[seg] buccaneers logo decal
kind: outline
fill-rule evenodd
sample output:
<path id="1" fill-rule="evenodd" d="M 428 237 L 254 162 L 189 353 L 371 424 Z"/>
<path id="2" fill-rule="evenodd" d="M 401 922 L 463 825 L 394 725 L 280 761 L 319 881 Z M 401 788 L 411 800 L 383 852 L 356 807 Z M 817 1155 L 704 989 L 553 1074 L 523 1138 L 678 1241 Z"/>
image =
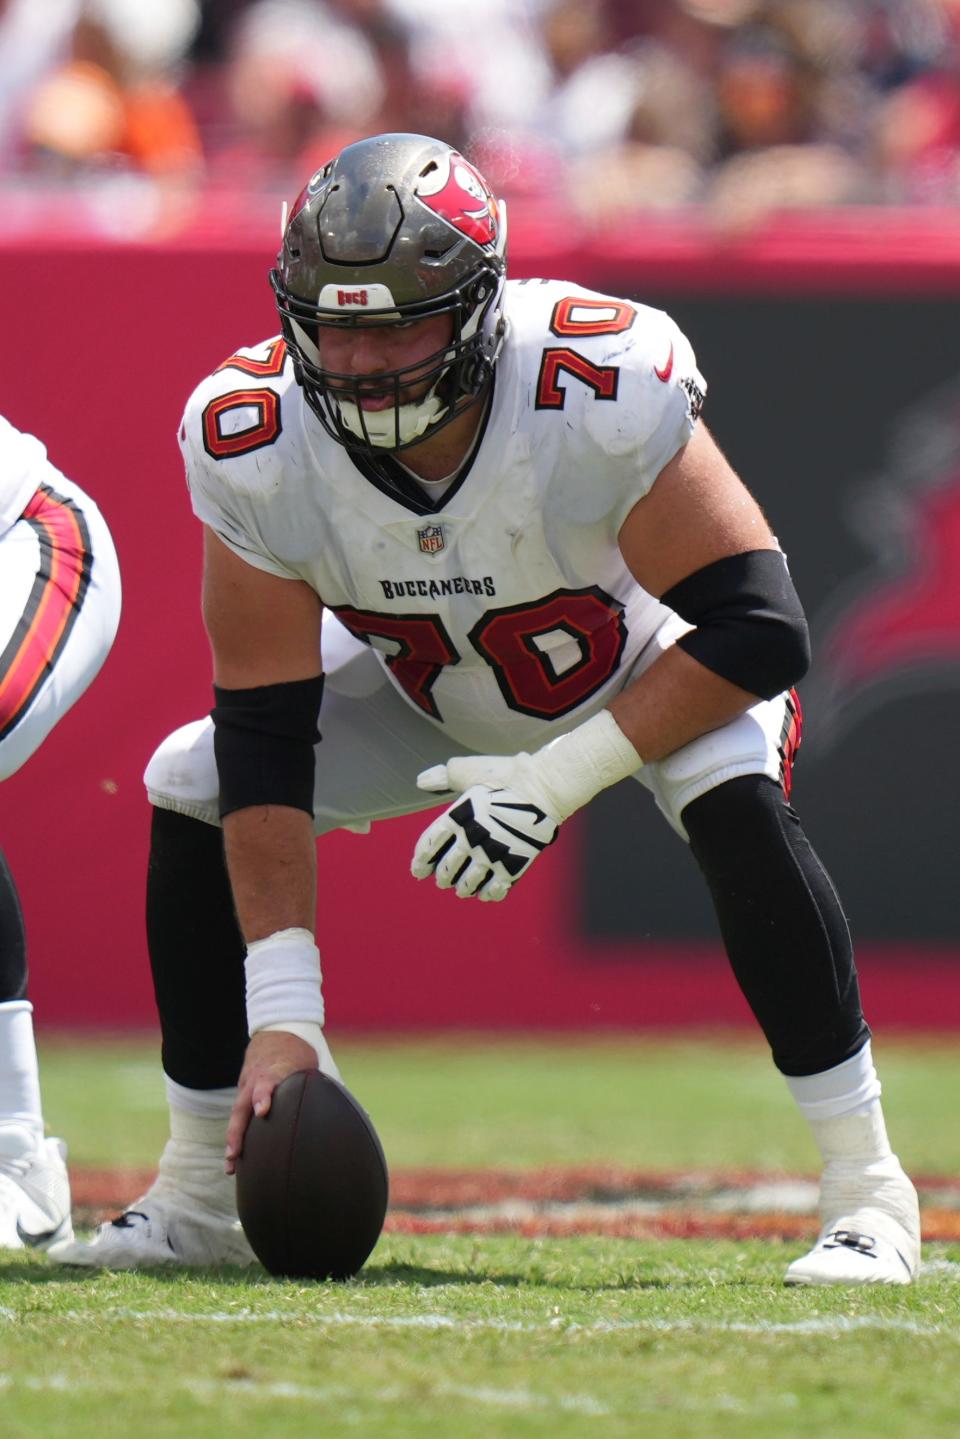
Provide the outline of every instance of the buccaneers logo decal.
<path id="1" fill-rule="evenodd" d="M 445 222 L 480 246 L 493 246 L 496 242 L 499 230 L 499 218 L 497 202 L 476 170 L 458 154 L 451 152 L 445 165 L 439 165 L 421 180 L 417 188 L 417 198 Z"/>
<path id="2" fill-rule="evenodd" d="M 960 683 L 960 385 L 953 381 L 901 415 L 892 437 L 890 461 L 885 472 L 864 490 L 853 519 L 867 543 L 879 552 L 873 568 L 854 578 L 830 600 L 818 627 L 819 682 L 814 690 L 816 707 L 834 739 L 850 722 L 851 714 L 877 707 L 892 697 L 933 688 L 956 688 Z"/>

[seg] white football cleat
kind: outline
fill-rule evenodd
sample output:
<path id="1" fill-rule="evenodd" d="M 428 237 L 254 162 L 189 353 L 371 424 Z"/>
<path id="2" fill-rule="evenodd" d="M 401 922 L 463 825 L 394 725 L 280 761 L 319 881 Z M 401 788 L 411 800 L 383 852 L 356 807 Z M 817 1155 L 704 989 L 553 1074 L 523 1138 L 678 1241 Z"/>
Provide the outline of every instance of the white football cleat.
<path id="1" fill-rule="evenodd" d="M 13 1124 L 0 1124 L 0 1248 L 11 1249 L 35 1248 L 46 1249 L 59 1242 L 73 1241 L 69 1179 L 65 1162 L 66 1147 L 62 1140 L 51 1138 L 38 1140 L 29 1127 Z"/>
<path id="2" fill-rule="evenodd" d="M 855 1285 L 872 1284 L 905 1285 L 912 1283 L 919 1269 L 921 1241 L 919 1210 L 916 1191 L 894 1155 L 868 1163 L 831 1159 L 823 1172 L 820 1206 L 821 1217 L 829 1216 L 812 1251 L 790 1265 L 784 1278 L 787 1285 Z"/>
<path id="3" fill-rule="evenodd" d="M 245 1266 L 256 1261 L 238 1219 L 204 1209 L 191 1200 L 177 1204 L 175 1198 L 168 1193 L 161 1198 L 151 1189 L 119 1217 L 100 1225 L 89 1242 L 76 1241 L 55 1246 L 50 1252 L 53 1259 L 66 1265 L 123 1270 L 172 1266 Z"/>

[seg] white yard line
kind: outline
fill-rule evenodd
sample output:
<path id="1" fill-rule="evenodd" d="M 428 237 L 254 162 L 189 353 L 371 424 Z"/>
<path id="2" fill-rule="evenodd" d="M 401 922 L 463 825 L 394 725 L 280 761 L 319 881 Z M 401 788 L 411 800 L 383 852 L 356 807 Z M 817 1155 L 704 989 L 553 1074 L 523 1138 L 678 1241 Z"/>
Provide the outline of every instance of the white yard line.
<path id="1" fill-rule="evenodd" d="M 219 1398 L 239 1392 L 255 1398 L 302 1400 L 308 1402 L 355 1401 L 360 1397 L 373 1397 L 382 1403 L 407 1403 L 410 1397 L 409 1389 L 398 1385 L 372 1390 L 344 1386 L 313 1386 L 282 1382 L 263 1382 L 242 1379 L 235 1381 L 186 1381 L 184 1387 L 202 1397 Z M 607 1416 L 613 1411 L 590 1395 L 549 1394 L 523 1389 L 498 1389 L 491 1386 L 472 1386 L 440 1381 L 430 1386 L 430 1395 L 459 1398 L 493 1407 L 518 1410 L 533 1409 L 556 1409 L 595 1416 Z"/>
<path id="2" fill-rule="evenodd" d="M 247 1379 L 225 1380 L 186 1379 L 172 1382 L 169 1387 L 188 1393 L 204 1401 L 218 1401 L 231 1396 L 270 1401 L 282 1400 L 315 1404 L 322 1404 L 364 1401 L 390 1405 L 411 1402 L 411 1389 L 400 1386 L 378 1387 L 336 1385 L 322 1386 L 304 1385 L 285 1381 L 259 1382 Z M 455 1398 L 508 1411 L 555 1410 L 605 1418 L 615 1412 L 591 1395 L 541 1393 L 527 1389 L 499 1389 L 489 1386 L 460 1385 L 443 1381 L 431 1386 L 426 1397 L 418 1387 L 418 1399 L 429 1397 Z M 106 1394 L 124 1392 L 114 1380 L 79 1379 L 60 1373 L 41 1377 L 0 1373 L 0 1393 L 18 1390 L 72 1394 Z"/>
<path id="3" fill-rule="evenodd" d="M 920 1272 L 921 1276 L 927 1276 L 951 1279 L 955 1281 L 960 1281 L 960 1263 L 944 1259 L 936 1259 L 921 1263 Z"/>
<path id="4" fill-rule="evenodd" d="M 247 1325 L 292 1324 L 331 1328 L 356 1328 L 377 1331 L 427 1330 L 466 1333 L 481 1331 L 536 1334 L 554 1333 L 596 1336 L 633 1332 L 680 1333 L 736 1333 L 756 1335 L 817 1334 L 836 1336 L 865 1331 L 948 1337 L 960 1343 L 960 1329 L 954 1324 L 929 1323 L 891 1316 L 832 1316 L 789 1321 L 764 1321 L 748 1322 L 702 1319 L 676 1319 L 598 1320 L 583 1324 L 558 1317 L 544 1322 L 468 1318 L 436 1313 L 407 1316 L 354 1315 L 343 1313 L 322 1314 L 293 1311 L 211 1311 L 188 1313 L 167 1309 L 148 1310 L 120 1307 L 99 1311 L 97 1322 L 111 1322 L 187 1325 Z M 20 1317 L 8 1309 L 0 1314 L 2 1320 L 49 1318 L 54 1321 L 90 1323 L 90 1313 L 79 1311 L 39 1313 L 35 1309 Z"/>
<path id="5" fill-rule="evenodd" d="M 651 1193 L 596 1199 L 582 1197 L 569 1200 L 529 1197 L 511 1197 L 490 1202 L 461 1205 L 396 1205 L 390 1212 L 391 1218 L 432 1222 L 501 1223 L 521 1224 L 547 1220 L 564 1220 L 585 1225 L 632 1217 L 643 1218 L 677 1214 L 694 1202 L 697 1214 L 752 1215 L 772 1212 L 802 1216 L 816 1214 L 819 1185 L 815 1182 L 796 1180 L 769 1181 L 742 1187 L 727 1186 L 664 1190 Z"/>

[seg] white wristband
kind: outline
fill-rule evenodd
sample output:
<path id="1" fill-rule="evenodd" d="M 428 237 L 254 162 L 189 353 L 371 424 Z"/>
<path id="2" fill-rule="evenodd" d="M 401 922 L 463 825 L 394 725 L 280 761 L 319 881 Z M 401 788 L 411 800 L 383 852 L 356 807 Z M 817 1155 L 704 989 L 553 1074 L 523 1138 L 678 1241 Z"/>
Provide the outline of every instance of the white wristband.
<path id="1" fill-rule="evenodd" d="M 278 931 L 248 945 L 245 964 L 247 1021 L 250 1034 L 295 1018 L 297 1022 L 322 1026 L 324 1019 L 319 952 L 309 931 L 300 927 Z"/>
<path id="2" fill-rule="evenodd" d="M 548 800 L 550 811 L 558 821 L 562 821 L 593 798 L 603 789 L 636 772 L 643 764 L 643 760 L 620 728 L 610 711 L 604 709 L 578 727 L 546 745 L 531 756 L 536 777 Z"/>

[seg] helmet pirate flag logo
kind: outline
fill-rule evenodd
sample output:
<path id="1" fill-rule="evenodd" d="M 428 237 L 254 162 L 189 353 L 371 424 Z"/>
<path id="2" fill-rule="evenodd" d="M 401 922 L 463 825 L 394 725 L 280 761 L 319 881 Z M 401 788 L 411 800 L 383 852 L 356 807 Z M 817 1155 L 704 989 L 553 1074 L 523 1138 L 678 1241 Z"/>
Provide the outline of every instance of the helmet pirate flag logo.
<path id="1" fill-rule="evenodd" d="M 815 626 L 816 677 L 803 687 L 808 701 L 820 715 L 821 741 L 834 742 L 865 714 L 905 694 L 960 687 L 960 384 L 953 380 L 901 415 L 891 435 L 884 472 L 859 495 L 851 525 L 878 555 L 874 566 L 831 595 Z"/>
<path id="2" fill-rule="evenodd" d="M 497 202 L 479 173 L 456 152 L 451 152 L 428 174 L 420 178 L 416 188 L 417 199 L 453 228 L 482 247 L 495 245 L 499 228 L 499 214 Z"/>

